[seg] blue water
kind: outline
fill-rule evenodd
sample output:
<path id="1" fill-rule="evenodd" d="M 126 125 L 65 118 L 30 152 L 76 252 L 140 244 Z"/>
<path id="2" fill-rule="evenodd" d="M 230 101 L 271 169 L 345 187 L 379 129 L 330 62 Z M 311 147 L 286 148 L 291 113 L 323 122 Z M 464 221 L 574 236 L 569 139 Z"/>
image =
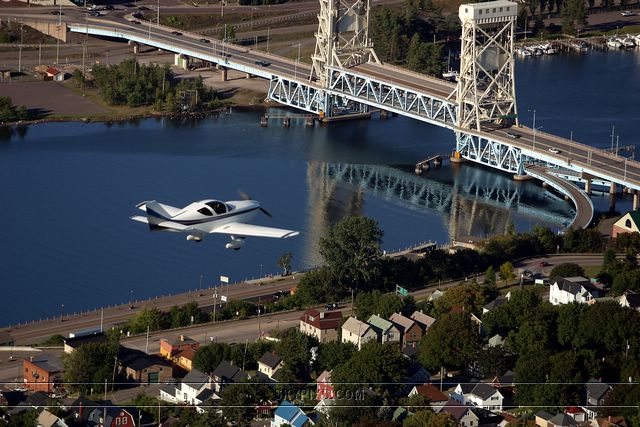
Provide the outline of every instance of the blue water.
<path id="1" fill-rule="evenodd" d="M 199 120 L 176 121 L 153 119 L 114 124 L 49 123 L 29 127 L 8 137 L 0 134 L 0 287 L 0 325 L 58 314 L 62 303 L 71 312 L 135 299 L 199 288 L 216 284 L 221 274 L 235 281 L 278 271 L 275 264 L 281 253 L 292 251 L 295 269 L 318 265 L 317 241 L 327 228 L 346 215 L 361 214 L 376 218 L 385 234 L 384 249 L 393 250 L 428 239 L 443 242 L 459 236 L 501 233 L 512 220 L 521 231 L 539 223 L 559 230 L 572 219 L 572 206 L 533 183 L 515 183 L 508 175 L 469 165 L 432 170 L 422 177 L 414 177 L 412 164 L 427 154 L 452 151 L 454 140 L 451 132 L 404 118 L 340 123 L 309 129 L 295 121 L 290 128 L 259 126 L 259 112 L 236 112 L 231 115 Z M 521 115 L 526 123 L 529 110 L 537 109 L 537 125 L 550 132 L 566 135 L 573 129 L 575 139 L 597 146 L 606 146 L 613 124 L 622 144 L 638 144 L 636 99 L 640 89 L 637 77 L 640 55 L 622 52 L 529 59 L 518 64 L 518 101 Z M 129 220 L 138 202 L 153 199 L 179 207 L 202 198 L 235 199 L 239 188 L 261 202 L 275 218 L 258 217 L 256 223 L 300 230 L 301 236 L 288 240 L 250 239 L 239 252 L 224 250 L 225 236 L 209 236 L 200 244 L 185 241 L 183 234 L 151 233 L 146 226 Z M 608 210 L 608 197 L 594 197 L 597 209 Z M 621 200 L 616 208 L 625 210 L 629 201 Z"/>

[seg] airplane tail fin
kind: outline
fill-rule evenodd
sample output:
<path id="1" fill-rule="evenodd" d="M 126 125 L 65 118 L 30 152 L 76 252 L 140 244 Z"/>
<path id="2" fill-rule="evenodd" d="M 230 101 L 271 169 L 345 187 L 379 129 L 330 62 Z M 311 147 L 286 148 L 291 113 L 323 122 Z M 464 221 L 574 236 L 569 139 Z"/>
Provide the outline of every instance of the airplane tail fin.
<path id="1" fill-rule="evenodd" d="M 162 230 L 164 227 L 158 225 L 161 223 L 167 221 L 169 221 L 172 217 L 162 205 L 155 201 L 150 201 L 145 203 L 145 209 L 147 214 L 147 218 L 149 227 L 152 231 Z"/>

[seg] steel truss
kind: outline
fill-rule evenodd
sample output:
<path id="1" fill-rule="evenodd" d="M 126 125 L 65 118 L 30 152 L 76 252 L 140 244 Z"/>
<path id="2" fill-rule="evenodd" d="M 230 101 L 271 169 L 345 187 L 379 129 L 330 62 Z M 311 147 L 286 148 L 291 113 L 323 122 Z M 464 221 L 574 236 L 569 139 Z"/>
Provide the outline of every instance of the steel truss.
<path id="1" fill-rule="evenodd" d="M 331 68 L 329 76 L 328 90 L 354 101 L 414 118 L 419 120 L 451 129 L 455 129 L 457 111 L 455 103 L 429 94 L 406 88 L 362 75 L 350 70 Z"/>
<path id="2" fill-rule="evenodd" d="M 456 150 L 460 153 L 463 158 L 497 169 L 515 174 L 523 174 L 525 158 L 520 149 L 501 142 L 491 140 L 484 136 L 479 136 L 458 131 L 456 134 Z"/>
<path id="3" fill-rule="evenodd" d="M 282 104 L 304 110 L 313 113 L 318 114 L 322 111 L 327 111 L 325 106 L 329 105 L 329 97 L 326 91 L 312 85 L 298 81 L 292 80 L 277 76 L 271 77 L 268 94 L 268 99 L 278 102 Z"/>

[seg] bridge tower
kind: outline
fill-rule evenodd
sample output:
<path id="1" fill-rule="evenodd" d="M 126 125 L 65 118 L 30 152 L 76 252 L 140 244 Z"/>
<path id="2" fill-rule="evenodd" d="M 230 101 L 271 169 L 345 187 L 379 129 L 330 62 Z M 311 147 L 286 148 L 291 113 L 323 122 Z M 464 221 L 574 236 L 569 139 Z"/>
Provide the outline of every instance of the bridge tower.
<path id="1" fill-rule="evenodd" d="M 480 3 L 462 4 L 459 9 L 459 16 L 462 26 L 460 76 L 457 89 L 458 111 L 458 126 L 462 128 L 480 130 L 483 123 L 498 123 L 509 122 L 518 124 L 515 90 L 514 70 L 515 66 L 514 51 L 515 27 L 518 10 L 517 3 L 505 0 L 498 0 Z"/>
<path id="2" fill-rule="evenodd" d="M 316 44 L 315 51 L 312 56 L 313 66 L 310 79 L 317 78 L 321 85 L 326 88 L 329 80 L 329 67 L 347 68 L 370 61 L 380 62 L 375 54 L 369 35 L 368 27 L 370 4 L 370 0 L 320 0 L 320 12 L 318 16 L 318 30 L 316 34 Z"/>

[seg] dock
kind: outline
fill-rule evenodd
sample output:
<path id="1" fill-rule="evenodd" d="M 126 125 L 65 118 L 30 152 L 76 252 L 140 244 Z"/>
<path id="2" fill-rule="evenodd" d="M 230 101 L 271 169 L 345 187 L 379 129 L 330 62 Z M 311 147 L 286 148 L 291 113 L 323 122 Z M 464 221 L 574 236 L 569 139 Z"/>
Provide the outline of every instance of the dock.
<path id="1" fill-rule="evenodd" d="M 434 154 L 417 162 L 415 168 L 415 174 L 420 175 L 425 171 L 430 169 L 432 163 L 436 167 L 441 166 L 444 156 L 440 154 Z"/>

